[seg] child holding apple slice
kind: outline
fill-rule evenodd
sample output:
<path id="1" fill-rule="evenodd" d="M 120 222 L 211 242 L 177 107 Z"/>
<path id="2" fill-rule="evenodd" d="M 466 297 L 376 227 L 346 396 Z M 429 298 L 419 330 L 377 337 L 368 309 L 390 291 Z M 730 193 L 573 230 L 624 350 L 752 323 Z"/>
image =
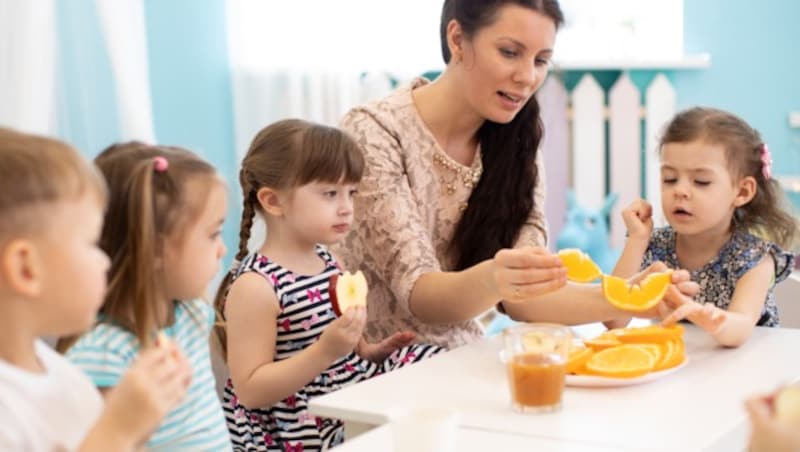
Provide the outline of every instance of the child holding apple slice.
<path id="1" fill-rule="evenodd" d="M 234 267 L 221 286 L 215 303 L 225 322 L 217 329 L 231 374 L 223 396 L 229 432 L 235 449 L 254 450 L 324 450 L 342 441 L 343 427 L 341 421 L 311 417 L 306 408 L 308 400 L 404 365 L 418 361 L 440 351 L 438 347 L 426 345 L 409 345 L 416 337 L 411 333 L 398 333 L 378 344 L 368 344 L 361 339 L 366 319 L 366 281 L 361 273 L 339 275 L 341 270 L 335 259 L 325 246 L 341 240 L 348 232 L 353 216 L 353 198 L 364 167 L 363 157 L 356 143 L 340 130 L 297 120 L 284 120 L 270 125 L 256 135 L 242 163 L 240 182 L 244 197 L 239 249 Z M 256 252 L 248 255 L 247 246 L 255 213 L 262 215 L 267 227 L 266 239 Z"/>

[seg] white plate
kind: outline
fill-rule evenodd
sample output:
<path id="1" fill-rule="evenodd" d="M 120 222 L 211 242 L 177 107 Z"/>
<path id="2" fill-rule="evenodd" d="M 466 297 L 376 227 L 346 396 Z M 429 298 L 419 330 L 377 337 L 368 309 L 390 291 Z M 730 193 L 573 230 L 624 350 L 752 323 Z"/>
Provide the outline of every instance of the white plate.
<path id="1" fill-rule="evenodd" d="M 629 378 L 618 378 L 597 376 L 577 375 L 567 375 L 565 382 L 567 386 L 578 387 L 618 387 L 636 385 L 650 382 L 656 380 L 673 373 L 684 367 L 690 361 L 687 355 L 683 362 L 679 365 L 675 367 L 661 371 L 648 373 L 639 377 Z"/>

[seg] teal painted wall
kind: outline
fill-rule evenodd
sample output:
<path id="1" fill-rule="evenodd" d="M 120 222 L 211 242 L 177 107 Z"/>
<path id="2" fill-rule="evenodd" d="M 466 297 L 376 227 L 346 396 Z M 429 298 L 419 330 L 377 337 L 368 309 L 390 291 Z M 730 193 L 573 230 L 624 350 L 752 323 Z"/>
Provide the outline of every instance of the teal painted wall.
<path id="1" fill-rule="evenodd" d="M 773 0 L 762 2 L 739 0 L 684 0 L 685 35 L 685 49 L 687 53 L 710 52 L 712 59 L 711 68 L 699 71 L 679 71 L 670 75 L 678 94 L 679 107 L 686 107 L 698 104 L 708 105 L 729 110 L 741 116 L 761 132 L 773 155 L 776 175 L 800 175 L 800 129 L 791 129 L 788 124 L 788 115 L 791 110 L 800 111 L 800 59 L 796 51 L 800 38 L 800 28 L 797 24 L 800 13 L 800 2 L 793 0 Z"/>
<path id="2" fill-rule="evenodd" d="M 201 155 L 213 164 L 228 181 L 229 191 L 229 212 L 223 235 L 229 250 L 224 262 L 229 264 L 238 244 L 238 228 L 241 202 L 236 174 L 238 163 L 235 156 L 233 132 L 233 106 L 226 38 L 224 0 L 205 0 L 201 2 L 190 0 L 145 0 L 145 15 L 147 31 L 151 90 L 156 137 L 160 143 L 185 147 Z"/>

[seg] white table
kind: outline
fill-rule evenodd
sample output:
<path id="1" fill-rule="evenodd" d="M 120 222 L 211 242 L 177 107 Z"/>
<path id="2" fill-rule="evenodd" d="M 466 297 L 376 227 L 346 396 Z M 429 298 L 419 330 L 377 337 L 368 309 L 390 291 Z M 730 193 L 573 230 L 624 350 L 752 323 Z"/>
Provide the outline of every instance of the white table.
<path id="1" fill-rule="evenodd" d="M 591 443 L 568 441 L 551 440 L 522 435 L 494 432 L 467 427 L 460 427 L 457 432 L 457 437 L 453 450 L 459 452 L 527 452 L 536 451 L 559 452 L 636 452 L 630 449 L 624 449 L 599 446 Z M 337 452 L 392 452 L 393 442 L 392 424 L 385 424 L 347 441 L 340 446 L 332 449 Z"/>
<path id="2" fill-rule="evenodd" d="M 499 338 L 485 339 L 414 365 L 313 400 L 309 408 L 314 415 L 339 418 L 348 422 L 377 426 L 416 408 L 428 406 L 445 406 L 460 413 L 462 427 L 511 435 L 527 436 L 547 441 L 584 443 L 602 447 L 643 451 L 739 451 L 744 449 L 749 429 L 743 402 L 747 397 L 774 389 L 778 384 L 795 381 L 800 375 L 800 329 L 757 328 L 749 342 L 737 349 L 718 348 L 708 335 L 695 327 L 686 326 L 685 339 L 689 363 L 677 372 L 660 380 L 642 385 L 617 388 L 566 388 L 562 408 L 558 413 L 539 415 L 522 415 L 511 411 L 504 367 L 498 360 Z"/>

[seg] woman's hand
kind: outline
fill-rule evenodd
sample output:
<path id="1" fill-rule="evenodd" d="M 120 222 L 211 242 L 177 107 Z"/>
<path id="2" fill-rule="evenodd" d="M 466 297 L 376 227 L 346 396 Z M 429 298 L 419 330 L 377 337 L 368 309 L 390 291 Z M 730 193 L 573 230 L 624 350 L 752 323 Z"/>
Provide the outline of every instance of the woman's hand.
<path id="1" fill-rule="evenodd" d="M 359 356 L 376 363 L 381 363 L 390 355 L 395 351 L 401 348 L 412 344 L 416 337 L 414 332 L 407 331 L 403 332 L 398 332 L 378 343 L 369 343 L 362 337 L 358 344 L 356 351 Z"/>
<path id="2" fill-rule="evenodd" d="M 498 293 L 501 299 L 511 302 L 523 302 L 536 296 L 556 290 L 566 285 L 566 269 L 558 256 L 551 253 L 544 247 L 529 247 L 516 249 L 504 249 L 497 252 L 493 260 L 494 268 L 494 282 Z"/>
<path id="3" fill-rule="evenodd" d="M 366 321 L 366 309 L 361 306 L 355 306 L 347 309 L 342 315 L 327 326 L 320 337 L 319 343 L 326 357 L 332 362 L 353 351 L 361 338 Z"/>

